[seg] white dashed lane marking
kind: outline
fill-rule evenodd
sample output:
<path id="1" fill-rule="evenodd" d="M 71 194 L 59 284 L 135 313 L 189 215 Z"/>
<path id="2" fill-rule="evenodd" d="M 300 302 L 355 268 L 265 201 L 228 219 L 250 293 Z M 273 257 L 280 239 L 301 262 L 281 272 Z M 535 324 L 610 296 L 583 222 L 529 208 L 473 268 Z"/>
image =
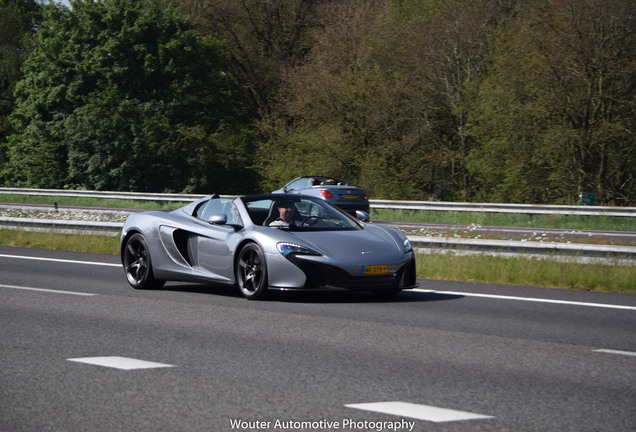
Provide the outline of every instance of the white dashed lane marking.
<path id="1" fill-rule="evenodd" d="M 349 404 L 345 407 L 411 418 L 438 423 L 447 422 L 494 418 L 490 416 L 478 414 L 424 405 L 402 402 L 379 402 L 375 403 Z"/>
<path id="2" fill-rule="evenodd" d="M 595 352 L 604 353 L 621 355 L 630 356 L 635 356 L 636 358 L 636 352 L 624 351 L 619 350 L 603 349 L 597 349 L 593 351 Z"/>
<path id="3" fill-rule="evenodd" d="M 107 263 L 91 261 L 72 260 L 64 259 L 60 259 L 40 257 L 25 256 L 19 255 L 0 254 L 0 258 L 22 259 L 26 260 L 45 261 L 54 262 L 75 264 L 90 265 L 112 267 L 121 267 L 121 264 L 111 263 Z"/>
<path id="4" fill-rule="evenodd" d="M 580 306 L 615 309 L 630 310 L 636 311 L 636 306 L 608 304 L 585 302 L 569 301 L 541 298 L 522 297 L 516 296 L 499 295 L 452 291 L 424 290 L 426 289 L 414 289 L 410 291 L 432 294 L 448 295 L 466 297 L 489 298 L 489 299 L 508 300 L 543 303 L 565 305 Z"/>
<path id="5" fill-rule="evenodd" d="M 0 284 L 0 288 L 6 288 L 11 289 L 31 291 L 44 292 L 58 294 L 62 294 L 82 296 L 93 296 L 98 295 L 92 293 L 78 292 L 58 290 L 54 290 L 41 288 L 27 287 L 22 286 L 8 285 Z"/>
<path id="6" fill-rule="evenodd" d="M 68 359 L 68 361 L 83 363 L 119 369 L 126 370 L 147 369 L 156 368 L 175 367 L 175 366 L 166 364 L 147 361 L 130 358 L 114 356 L 107 356 L 103 357 L 97 357 L 75 358 Z"/>

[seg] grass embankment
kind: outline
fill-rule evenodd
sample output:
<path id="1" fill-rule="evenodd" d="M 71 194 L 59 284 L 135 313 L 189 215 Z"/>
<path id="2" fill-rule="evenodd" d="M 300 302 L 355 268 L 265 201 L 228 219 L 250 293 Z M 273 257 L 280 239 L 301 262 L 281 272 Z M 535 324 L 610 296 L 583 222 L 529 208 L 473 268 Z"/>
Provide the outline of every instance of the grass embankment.
<path id="1" fill-rule="evenodd" d="M 561 215 L 538 215 L 499 213 L 476 212 L 442 211 L 420 211 L 406 210 L 374 209 L 371 214 L 372 219 L 450 224 L 462 224 L 467 225 L 520 227 L 585 230 L 620 231 L 636 231 L 636 218 L 632 217 Z"/>
<path id="2" fill-rule="evenodd" d="M 496 257 L 480 255 L 462 256 L 441 254 L 417 255 L 417 266 L 418 278 L 431 279 L 543 287 L 552 288 L 563 288 L 596 291 L 626 293 L 636 294 L 636 267 L 623 265 L 588 264 L 566 263 L 549 260 L 522 258 Z"/>
<path id="3" fill-rule="evenodd" d="M 0 245 L 5 246 L 70 251 L 109 254 L 119 254 L 119 236 L 90 235 L 60 234 L 36 232 L 29 232 L 17 230 L 0 229 Z"/>
<path id="4" fill-rule="evenodd" d="M 546 260 L 481 256 L 461 256 L 442 254 L 418 255 L 418 278 L 433 279 L 577 289 L 612 292 L 636 293 L 636 266 L 563 263 Z M 636 222 L 629 218 L 584 216 L 517 215 L 457 212 L 374 210 L 371 215 L 373 219 L 507 226 L 624 231 L 636 231 Z M 11 246 L 112 254 L 118 254 L 118 237 L 51 234 L 47 233 L 33 233 L 10 230 L 0 230 L 0 245 Z M 140 208 L 144 209 L 177 208 L 182 203 L 163 203 L 125 200 L 112 200 L 66 197 L 52 197 L 0 195 L 0 201 L 9 202 L 51 204 L 56 201 L 61 206 L 96 206 L 116 208 Z"/>

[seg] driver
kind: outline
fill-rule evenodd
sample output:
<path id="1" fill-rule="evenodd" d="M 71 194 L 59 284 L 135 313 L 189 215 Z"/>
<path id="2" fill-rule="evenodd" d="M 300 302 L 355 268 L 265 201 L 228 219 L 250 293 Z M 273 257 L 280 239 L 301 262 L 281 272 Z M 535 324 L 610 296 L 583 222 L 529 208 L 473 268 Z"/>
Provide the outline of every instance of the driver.
<path id="1" fill-rule="evenodd" d="M 294 209 L 291 202 L 282 202 L 278 204 L 279 217 L 273 221 L 268 225 L 271 227 L 288 227 L 295 213 Z"/>

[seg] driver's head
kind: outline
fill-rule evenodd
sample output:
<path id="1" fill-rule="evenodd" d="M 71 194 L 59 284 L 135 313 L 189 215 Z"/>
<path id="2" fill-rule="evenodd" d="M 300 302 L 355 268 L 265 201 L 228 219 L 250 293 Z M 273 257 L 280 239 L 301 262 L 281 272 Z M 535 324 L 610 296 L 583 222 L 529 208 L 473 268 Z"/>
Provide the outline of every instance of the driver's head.
<path id="1" fill-rule="evenodd" d="M 279 203 L 278 207 L 279 213 L 280 218 L 286 221 L 286 222 L 290 222 L 294 214 L 294 210 L 291 202 L 287 201 L 288 202 L 283 202 Z"/>

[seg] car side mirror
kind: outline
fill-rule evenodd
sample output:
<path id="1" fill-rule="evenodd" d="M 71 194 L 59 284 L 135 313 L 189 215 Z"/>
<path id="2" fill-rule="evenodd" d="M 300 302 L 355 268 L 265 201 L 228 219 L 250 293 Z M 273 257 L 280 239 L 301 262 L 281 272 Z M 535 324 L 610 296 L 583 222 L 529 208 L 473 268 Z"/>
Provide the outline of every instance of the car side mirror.
<path id="1" fill-rule="evenodd" d="M 223 225 L 227 223 L 227 215 L 225 214 L 215 214 L 210 217 L 208 221 L 210 224 L 214 224 Z"/>
<path id="2" fill-rule="evenodd" d="M 363 222 L 369 222 L 370 220 L 370 215 L 366 212 L 358 210 L 357 210 L 355 215 L 357 219 L 362 221 Z"/>

